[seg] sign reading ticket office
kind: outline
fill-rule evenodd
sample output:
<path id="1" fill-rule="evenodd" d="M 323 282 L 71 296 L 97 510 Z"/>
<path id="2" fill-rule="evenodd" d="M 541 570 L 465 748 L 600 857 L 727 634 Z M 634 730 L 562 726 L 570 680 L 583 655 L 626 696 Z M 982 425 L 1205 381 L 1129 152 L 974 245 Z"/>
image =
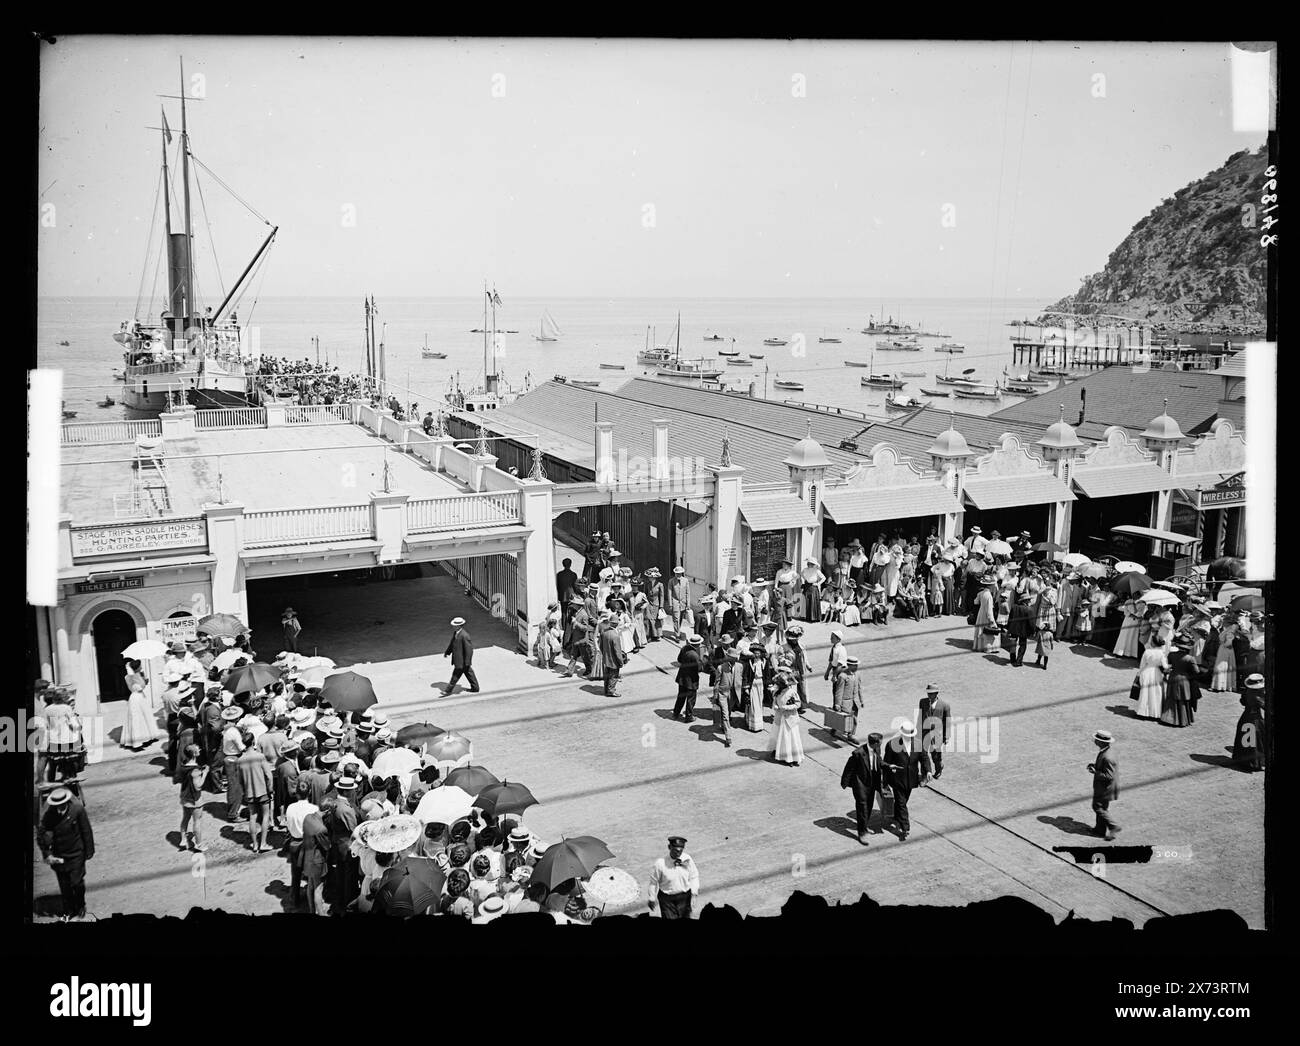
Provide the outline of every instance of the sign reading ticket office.
<path id="1" fill-rule="evenodd" d="M 75 528 L 71 530 L 72 552 L 74 557 L 104 556 L 206 546 L 207 537 L 204 519 L 184 519 L 180 520 L 163 520 L 144 523 L 82 528 Z"/>

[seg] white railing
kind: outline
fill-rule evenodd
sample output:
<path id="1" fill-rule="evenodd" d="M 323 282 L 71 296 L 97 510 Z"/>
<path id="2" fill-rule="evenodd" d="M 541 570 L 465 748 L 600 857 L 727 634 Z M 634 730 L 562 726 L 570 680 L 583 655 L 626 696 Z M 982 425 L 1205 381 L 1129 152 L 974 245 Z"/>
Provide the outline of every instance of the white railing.
<path id="1" fill-rule="evenodd" d="M 351 408 L 349 404 L 338 404 L 298 406 L 288 406 L 285 410 L 285 424 L 334 424 L 351 422 Z"/>
<path id="2" fill-rule="evenodd" d="M 266 427 L 266 409 L 259 407 L 242 407 L 240 408 L 222 408 L 197 410 L 195 416 L 195 429 L 221 429 L 259 427 Z"/>
<path id="3" fill-rule="evenodd" d="M 133 365 L 126 366 L 126 374 L 128 378 L 175 372 L 180 370 L 186 365 L 179 361 Z"/>
<path id="4" fill-rule="evenodd" d="M 440 531 L 516 525 L 520 523 L 520 496 L 518 491 L 462 494 L 454 497 L 412 500 L 406 503 L 407 533 L 426 533 Z"/>
<path id="5" fill-rule="evenodd" d="M 62 425 L 61 445 L 80 445 L 122 443 L 132 443 L 138 436 L 161 437 L 162 433 L 161 421 L 157 419 L 131 421 L 112 421 Z"/>
<path id="6" fill-rule="evenodd" d="M 334 540 L 373 537 L 371 510 L 370 504 L 355 505 L 336 505 L 311 508 L 274 510 L 244 513 L 244 547 L 253 547 L 300 543 L 320 543 Z"/>

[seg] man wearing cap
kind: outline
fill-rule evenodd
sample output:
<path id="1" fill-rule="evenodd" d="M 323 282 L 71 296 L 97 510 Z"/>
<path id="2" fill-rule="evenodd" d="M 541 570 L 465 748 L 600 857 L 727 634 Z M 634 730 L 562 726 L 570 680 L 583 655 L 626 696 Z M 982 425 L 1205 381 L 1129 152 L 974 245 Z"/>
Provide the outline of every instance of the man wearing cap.
<path id="1" fill-rule="evenodd" d="M 678 834 L 668 838 L 668 856 L 656 859 L 649 881 L 649 907 L 652 913 L 659 908 L 664 919 L 690 919 L 693 900 L 700 890 L 699 873 L 694 861 L 684 850 L 686 839 Z"/>
<path id="2" fill-rule="evenodd" d="M 925 696 L 920 700 L 915 722 L 919 727 L 922 748 L 928 753 L 933 769 L 933 776 L 937 781 L 941 776 L 943 767 L 942 756 L 944 747 L 948 741 L 950 730 L 950 707 L 947 702 L 940 699 L 938 686 L 932 683 L 927 685 Z"/>
<path id="3" fill-rule="evenodd" d="M 916 750 L 915 740 L 917 735 L 916 727 L 909 721 L 904 720 L 900 725 L 899 734 L 890 741 L 884 756 L 884 771 L 893 795 L 894 822 L 898 825 L 900 840 L 905 840 L 910 832 L 910 821 L 908 804 L 912 790 L 928 780 L 931 769 L 929 755 L 924 749 Z"/>
<path id="4" fill-rule="evenodd" d="M 833 734 L 837 733 L 845 740 L 852 741 L 862 706 L 861 679 L 858 673 L 859 661 L 857 657 L 848 656 L 842 671 L 837 675 L 833 683 L 833 715 L 827 714 L 826 724 Z"/>
<path id="5" fill-rule="evenodd" d="M 678 692 L 673 711 L 673 717 L 689 722 L 693 721 L 700 674 L 702 667 L 701 649 L 703 641 L 699 634 L 691 634 L 680 651 L 676 662 L 678 669 L 676 676 Z"/>
<path id="6" fill-rule="evenodd" d="M 883 734 L 873 731 L 868 737 L 866 744 L 856 747 L 849 757 L 841 776 L 841 788 L 851 788 L 855 803 L 855 813 L 858 841 L 865 846 L 869 820 L 876 796 L 881 795 L 881 815 L 885 815 L 883 793 L 883 761 L 880 750 Z"/>
<path id="7" fill-rule="evenodd" d="M 1093 776 L 1093 794 L 1092 807 L 1096 816 L 1095 834 L 1104 837 L 1107 841 L 1112 840 L 1121 829 L 1109 812 L 1109 804 L 1118 798 L 1119 792 L 1118 767 L 1117 760 L 1111 750 L 1113 739 L 1109 731 L 1099 730 L 1094 733 L 1094 741 L 1099 750 L 1095 761 L 1086 767 Z"/>
<path id="8" fill-rule="evenodd" d="M 472 640 L 464 629 L 465 620 L 460 617 L 452 618 L 451 625 L 453 631 L 444 657 L 451 657 L 453 670 L 450 680 L 445 689 L 444 694 L 452 693 L 462 675 L 467 679 L 474 694 L 480 692 L 480 686 L 472 667 L 473 651 Z"/>
<path id="9" fill-rule="evenodd" d="M 831 646 L 828 656 L 828 662 L 824 674 L 824 680 L 831 680 L 833 685 L 847 665 L 847 651 L 842 642 L 842 632 L 834 629 L 830 634 Z"/>
<path id="10" fill-rule="evenodd" d="M 571 600 L 572 610 L 567 641 L 567 645 L 571 660 L 565 676 L 570 678 L 578 672 L 581 663 L 583 677 L 590 679 L 593 671 L 595 655 L 593 645 L 594 624 L 585 605 L 576 597 Z"/>
<path id="11" fill-rule="evenodd" d="M 1236 727 L 1232 752 L 1232 759 L 1236 768 L 1245 772 L 1263 771 L 1266 767 L 1265 734 L 1265 680 L 1263 674 L 1253 673 L 1244 679 L 1240 700 L 1243 710 Z"/>
<path id="12" fill-rule="evenodd" d="M 601 623 L 599 643 L 603 673 L 603 685 L 605 697 L 619 697 L 618 688 L 622 664 L 626 663 L 627 657 L 622 645 L 622 638 L 617 618 L 607 613 Z"/>
<path id="13" fill-rule="evenodd" d="M 38 840 L 43 860 L 55 871 L 62 899 L 63 920 L 85 916 L 85 862 L 93 858 L 95 850 L 92 829 L 83 803 L 68 788 L 60 787 L 50 792 L 46 809 L 41 818 Z"/>
<path id="14" fill-rule="evenodd" d="M 689 581 L 685 578 L 685 569 L 676 565 L 673 569 L 673 577 L 668 586 L 668 615 L 673 625 L 675 637 L 680 643 L 686 636 L 683 626 L 683 620 L 691 605 L 691 594 Z"/>
<path id="15" fill-rule="evenodd" d="M 287 809 L 296 799 L 301 770 L 298 740 L 290 738 L 285 741 L 281 748 L 272 770 L 274 786 L 273 793 L 273 825 L 278 830 L 284 830 Z"/>

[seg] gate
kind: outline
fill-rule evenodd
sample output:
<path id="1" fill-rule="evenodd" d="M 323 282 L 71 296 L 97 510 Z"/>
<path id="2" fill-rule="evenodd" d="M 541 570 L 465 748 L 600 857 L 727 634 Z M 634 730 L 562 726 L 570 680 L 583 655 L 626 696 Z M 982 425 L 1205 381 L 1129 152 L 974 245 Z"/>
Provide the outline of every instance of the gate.
<path id="1" fill-rule="evenodd" d="M 504 621 L 508 626 L 513 622 L 518 642 L 525 650 L 528 644 L 528 623 L 526 615 L 518 606 L 518 565 L 516 555 L 508 553 L 499 553 L 492 555 L 439 561 L 438 565 L 456 580 L 476 603 L 485 609 L 494 617 Z"/>

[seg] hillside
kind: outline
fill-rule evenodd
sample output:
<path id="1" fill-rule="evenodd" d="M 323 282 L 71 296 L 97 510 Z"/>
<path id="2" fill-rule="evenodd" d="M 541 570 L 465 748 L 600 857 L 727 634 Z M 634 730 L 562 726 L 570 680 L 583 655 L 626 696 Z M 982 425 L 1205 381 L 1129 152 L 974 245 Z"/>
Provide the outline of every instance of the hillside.
<path id="1" fill-rule="evenodd" d="M 1085 279 L 1077 292 L 1056 302 L 1050 309 L 1084 314 L 1107 313 L 1183 331 L 1217 330 L 1247 333 L 1264 331 L 1267 253 L 1259 246 L 1262 229 L 1242 227 L 1242 206 L 1253 201 L 1258 207 L 1268 161 L 1263 147 L 1234 154 L 1222 167 L 1180 189 L 1140 220 L 1109 257 L 1104 270 Z"/>

